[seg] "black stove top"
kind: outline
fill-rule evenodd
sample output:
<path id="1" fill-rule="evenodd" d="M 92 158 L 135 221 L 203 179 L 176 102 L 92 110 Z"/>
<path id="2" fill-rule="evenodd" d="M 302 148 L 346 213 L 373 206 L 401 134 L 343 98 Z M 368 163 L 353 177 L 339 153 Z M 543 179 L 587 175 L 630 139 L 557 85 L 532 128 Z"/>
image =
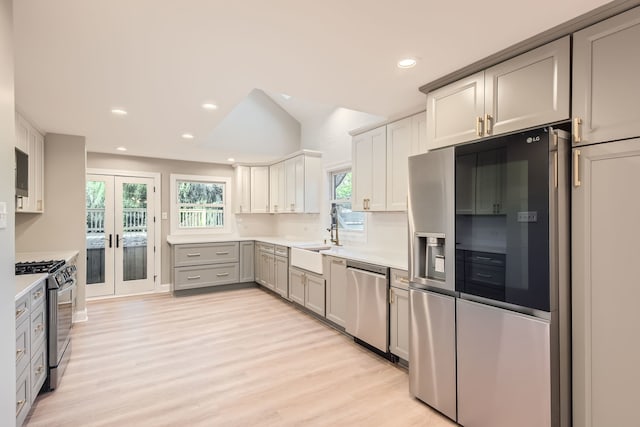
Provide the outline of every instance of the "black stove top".
<path id="1" fill-rule="evenodd" d="M 56 271 L 60 268 L 65 264 L 65 260 L 50 260 L 48 261 L 26 262 L 16 263 L 15 268 L 15 274 L 18 275 L 29 274 L 48 273 L 50 274 Z"/>

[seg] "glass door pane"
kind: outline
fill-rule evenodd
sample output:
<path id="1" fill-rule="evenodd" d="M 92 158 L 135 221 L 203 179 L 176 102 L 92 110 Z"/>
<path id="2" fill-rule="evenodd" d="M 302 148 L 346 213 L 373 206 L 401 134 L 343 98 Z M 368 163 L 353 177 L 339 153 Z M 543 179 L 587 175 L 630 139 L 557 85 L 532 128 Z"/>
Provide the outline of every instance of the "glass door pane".
<path id="1" fill-rule="evenodd" d="M 153 199 L 153 179 L 132 177 L 116 177 L 116 239 L 116 295 L 143 292 L 153 290 L 154 286 L 153 252 L 154 244 Z"/>
<path id="2" fill-rule="evenodd" d="M 86 183 L 86 234 L 87 268 L 86 282 L 87 286 L 87 296 L 91 297 L 109 295 L 113 294 L 113 248 L 114 244 L 113 223 L 113 177 L 93 175 L 88 175 Z"/>

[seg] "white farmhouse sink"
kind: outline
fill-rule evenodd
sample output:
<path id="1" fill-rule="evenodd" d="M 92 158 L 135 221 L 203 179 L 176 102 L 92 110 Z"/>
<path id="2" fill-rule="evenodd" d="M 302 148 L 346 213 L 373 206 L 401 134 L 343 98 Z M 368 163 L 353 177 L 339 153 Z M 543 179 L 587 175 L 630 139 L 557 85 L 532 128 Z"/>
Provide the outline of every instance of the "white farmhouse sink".
<path id="1" fill-rule="evenodd" d="M 330 246 L 313 245 L 315 246 L 307 245 L 300 245 L 303 247 L 292 247 L 290 253 L 290 265 L 296 267 L 323 275 L 323 255 L 318 252 L 321 250 L 328 249 Z"/>

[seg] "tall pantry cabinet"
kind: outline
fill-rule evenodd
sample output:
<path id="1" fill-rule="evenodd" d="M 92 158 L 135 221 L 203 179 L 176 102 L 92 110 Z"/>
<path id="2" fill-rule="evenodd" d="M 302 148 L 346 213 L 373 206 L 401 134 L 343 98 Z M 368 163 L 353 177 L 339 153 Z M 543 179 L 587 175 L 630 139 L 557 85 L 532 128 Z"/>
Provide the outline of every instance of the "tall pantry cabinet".
<path id="1" fill-rule="evenodd" d="M 640 7 L 587 28 L 574 34 L 573 90 L 574 137 L 572 181 L 572 297 L 573 425 L 587 427 L 637 425 L 637 386 L 640 382 L 640 344 L 637 328 L 640 323 L 640 287 L 638 283 L 637 264 L 640 257 L 640 227 L 638 223 L 640 200 L 635 187 L 640 180 L 640 85 Z"/>

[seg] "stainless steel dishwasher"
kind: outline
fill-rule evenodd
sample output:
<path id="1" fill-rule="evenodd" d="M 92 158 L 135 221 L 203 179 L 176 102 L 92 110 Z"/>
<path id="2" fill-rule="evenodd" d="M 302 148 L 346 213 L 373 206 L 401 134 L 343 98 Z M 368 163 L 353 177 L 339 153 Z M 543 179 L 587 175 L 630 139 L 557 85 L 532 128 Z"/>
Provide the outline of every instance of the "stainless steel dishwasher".
<path id="1" fill-rule="evenodd" d="M 355 337 L 355 341 L 382 352 L 384 356 L 388 358 L 389 338 L 389 307 L 387 298 L 389 289 L 389 268 L 357 261 L 347 260 L 347 307 L 346 332 Z"/>

